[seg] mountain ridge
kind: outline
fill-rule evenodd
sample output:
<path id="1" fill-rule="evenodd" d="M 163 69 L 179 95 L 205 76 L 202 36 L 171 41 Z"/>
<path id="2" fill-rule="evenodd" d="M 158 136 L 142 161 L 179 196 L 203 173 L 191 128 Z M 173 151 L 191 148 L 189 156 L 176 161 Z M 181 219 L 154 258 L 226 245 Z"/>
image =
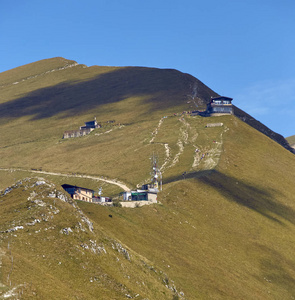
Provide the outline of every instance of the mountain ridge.
<path id="1" fill-rule="evenodd" d="M 166 74 L 171 73 L 171 80 L 176 83 L 181 76 L 187 81 L 185 91 L 182 100 L 187 102 L 191 100 L 192 105 L 187 105 L 186 109 L 193 110 L 198 107 L 205 109 L 206 105 L 210 102 L 211 98 L 219 95 L 206 87 L 202 82 L 189 74 L 172 69 L 162 69 L 142 67 L 105 67 L 93 66 L 89 67 L 79 64 L 75 60 L 70 60 L 60 57 L 55 58 L 47 59 L 32 63 L 10 70 L 0 73 L 1 86 L 3 87 L 7 84 L 14 86 L 28 80 L 41 76 L 48 75 L 57 71 L 61 71 L 72 68 L 79 70 L 80 74 L 82 69 L 100 69 L 106 74 L 111 74 L 103 79 L 94 79 L 92 84 L 81 83 L 77 88 L 72 88 L 74 94 L 78 94 L 80 90 L 92 89 L 95 93 L 95 85 L 101 85 L 105 86 L 106 84 L 115 85 L 112 89 L 121 90 L 125 92 L 114 95 L 119 98 L 126 97 L 126 93 L 131 93 L 127 90 L 133 90 L 134 94 L 134 88 L 142 85 L 139 89 L 140 93 L 145 94 L 146 92 L 150 93 L 152 89 L 152 85 L 155 85 L 154 90 L 165 82 L 157 82 L 163 78 L 167 78 Z M 273 131 L 263 124 L 234 105 L 234 114 L 243 121 L 277 142 L 290 152 L 295 153 L 294 149 L 292 148 L 283 136 Z M 60 88 L 51 88 L 48 85 L 48 90 L 41 90 L 41 94 L 46 93 L 50 94 L 58 92 L 57 90 L 71 88 L 66 82 L 66 76 L 63 81 L 65 86 L 61 85 Z M 136 79 L 143 76 L 143 80 L 155 76 L 155 72 L 160 72 L 161 74 L 157 76 L 157 80 L 150 80 L 149 89 L 145 91 L 144 84 L 146 83 Z M 19 101 L 6 106 L 2 104 L 2 109 L 7 115 L 7 111 L 12 111 L 14 105 L 19 106 L 18 102 L 23 102 L 22 97 Z M 128 88 L 117 79 L 118 77 L 126 83 L 135 82 Z M 106 91 L 105 99 L 110 99 L 111 90 Z M 165 88 L 167 93 L 171 86 L 168 84 Z M 120 72 L 116 75 L 110 75 L 114 72 Z M 85 75 L 89 83 L 89 76 Z M 19 74 L 20 77 L 15 77 L 15 74 Z M 35 74 L 37 69 L 40 74 Z M 184 90 L 184 86 L 180 89 Z M 172 95 L 174 93 L 172 88 Z M 36 98 L 37 95 L 32 97 Z M 33 102 L 32 105 L 36 106 Z"/>

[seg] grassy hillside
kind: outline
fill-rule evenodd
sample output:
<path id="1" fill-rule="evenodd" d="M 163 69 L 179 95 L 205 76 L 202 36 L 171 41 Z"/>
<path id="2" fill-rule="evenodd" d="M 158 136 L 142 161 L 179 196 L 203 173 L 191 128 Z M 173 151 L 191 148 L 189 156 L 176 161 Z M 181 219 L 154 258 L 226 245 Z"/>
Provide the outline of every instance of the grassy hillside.
<path id="1" fill-rule="evenodd" d="M 216 94 L 192 76 L 175 71 L 144 68 L 88 67 L 60 58 L 35 63 L 0 74 L 0 80 L 6 84 L 2 86 L 0 109 L 1 156 L 0 190 L 22 179 L 9 193 L 0 198 L 1 237 L 0 254 L 2 261 L 0 277 L 2 296 L 15 288 L 21 299 L 49 299 L 52 292 L 60 299 L 125 299 L 130 296 L 139 299 L 290 299 L 295 293 L 294 287 L 295 277 L 293 246 L 295 242 L 295 189 L 293 177 L 295 166 L 295 156 L 268 137 L 239 119 L 243 115 L 212 117 L 192 117 L 185 112 L 205 105 L 210 98 Z M 119 180 L 132 188 L 150 181 L 150 156 L 157 155 L 163 178 L 163 190 L 158 196 L 159 204 L 133 209 L 100 206 L 81 202 L 77 203 L 79 209 L 69 203 L 47 195 L 64 183 L 75 184 L 94 189 L 103 186 L 104 194 L 113 196 L 122 191 L 119 187 L 101 180 L 106 179 Z M 61 139 L 65 130 L 77 129 L 95 116 L 103 128 L 94 130 L 90 135 L 73 139 Z M 48 183 L 37 186 L 34 179 L 23 181 L 36 176 L 37 169 Z M 27 224 L 37 219 L 45 220 L 32 226 Z M 16 226 L 25 226 L 17 231 L 5 232 Z M 84 173 L 101 179 L 81 178 Z M 209 123 L 221 123 L 219 127 L 207 127 Z M 93 224 L 93 233 L 88 226 L 88 218 Z M 65 228 L 71 228 L 72 232 L 64 233 Z"/>
<path id="2" fill-rule="evenodd" d="M 295 277 L 293 262 L 294 226 L 295 219 L 294 186 L 292 178 L 295 165 L 294 156 L 273 142 L 235 118 L 227 122 L 228 130 L 224 136 L 223 151 L 218 166 L 212 171 L 198 171 L 189 173 L 186 179 L 182 179 L 179 173 L 165 179 L 164 191 L 160 195 L 161 205 L 130 210 L 126 209 L 103 208 L 97 209 L 93 206 L 82 202 L 79 206 L 109 232 L 111 232 L 130 246 L 150 259 L 178 282 L 188 299 L 288 299 L 295 293 L 293 288 Z M 106 216 L 111 212 L 114 216 L 110 221 Z"/>
<path id="3" fill-rule="evenodd" d="M 6 195 L 0 197 L 1 214 L 0 237 L 0 260 L 1 264 L 0 283 L 0 298 L 27 299 L 52 299 L 52 294 L 57 299 L 120 299 L 129 298 L 172 299 L 176 292 L 165 286 L 164 281 L 170 278 L 162 271 L 152 267 L 150 262 L 111 236 L 107 236 L 101 227 L 92 224 L 88 218 L 51 183 L 42 179 L 27 178 L 11 187 L 12 191 L 6 191 Z"/>
<path id="4" fill-rule="evenodd" d="M 200 98 L 195 98 L 195 102 L 203 105 L 205 100 L 216 94 L 193 77 L 173 70 L 163 70 L 144 68 L 128 68 L 94 67 L 87 68 L 79 65 L 61 70 L 63 64 L 68 65 L 69 61 L 61 61 L 61 59 L 53 59 L 48 62 L 49 66 L 53 65 L 56 71 L 44 74 L 43 61 L 25 66 L 29 75 L 34 71 L 40 75 L 31 79 L 8 85 L 2 88 L 0 111 L 1 154 L 3 167 L 46 168 L 52 170 L 64 170 L 74 172 L 82 172 L 86 170 L 100 174 L 101 165 L 97 165 L 97 156 L 101 162 L 101 155 L 108 155 L 107 160 L 113 160 L 118 151 L 107 154 L 106 147 L 113 149 L 119 147 L 125 152 L 137 142 L 134 138 L 131 143 L 125 137 L 126 132 L 140 140 L 150 134 L 151 121 L 156 128 L 160 118 L 166 114 L 171 114 L 194 108 L 195 104 L 191 101 L 196 89 Z M 87 138 L 72 140 L 62 140 L 63 132 L 67 130 L 77 129 L 87 121 L 91 120 L 95 117 L 105 126 Z M 0 79 L 6 82 L 10 79 L 12 70 L 1 74 Z M 114 129 L 114 134 L 110 137 L 98 134 Z M 85 168 L 82 161 L 77 165 L 75 160 L 78 156 L 88 164 Z M 108 139 L 115 140 L 118 146 L 110 147 Z M 112 126 L 107 126 L 107 120 L 115 120 Z M 68 156 L 69 147 L 74 156 Z M 36 71 L 36 66 L 40 63 L 40 71 Z M 101 143 L 102 147 L 97 148 L 97 142 Z"/>

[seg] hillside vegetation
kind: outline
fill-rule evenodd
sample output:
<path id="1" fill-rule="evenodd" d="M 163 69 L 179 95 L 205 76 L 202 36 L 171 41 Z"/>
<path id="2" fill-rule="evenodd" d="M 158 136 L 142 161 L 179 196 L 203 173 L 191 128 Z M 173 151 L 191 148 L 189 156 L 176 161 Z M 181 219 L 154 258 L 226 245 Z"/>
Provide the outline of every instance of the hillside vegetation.
<path id="1" fill-rule="evenodd" d="M 135 253 L 117 240 L 105 234 L 102 228 L 93 223 L 78 209 L 76 205 L 52 184 L 41 179 L 23 179 L 13 186 L 0 198 L 1 214 L 1 250 L 0 254 L 1 268 L 1 281 L 0 292 L 1 298 L 28 299 L 52 299 L 52 294 L 57 299 L 114 299 L 131 298 L 172 299 L 175 291 L 164 286 L 162 280 L 169 280 L 165 273 L 152 267 L 151 263 L 141 256 Z"/>
<path id="2" fill-rule="evenodd" d="M 235 108 L 239 116 L 193 117 L 185 112 L 198 108 L 202 109 L 215 93 L 194 77 L 174 70 L 163 70 L 148 68 L 88 67 L 60 58 L 38 62 L 0 74 L 1 85 L 0 122 L 1 143 L 0 190 L 12 186 L 0 198 L 1 237 L 0 242 L 0 299 L 9 294 L 22 299 L 49 299 L 53 291 L 58 299 L 291 299 L 295 293 L 295 273 L 293 247 L 295 240 L 295 188 L 294 184 L 295 156 L 275 141 L 275 134 L 269 137 L 241 120 L 249 121 L 250 116 Z M 158 204 L 136 208 L 105 207 L 84 202 L 71 202 L 59 187 L 66 183 L 96 189 L 101 185 L 105 195 L 116 196 L 123 189 L 102 179 L 106 179 L 124 183 L 132 189 L 150 181 L 151 155 L 157 155 L 163 178 L 163 189 L 158 195 Z M 86 136 L 72 139 L 61 139 L 65 130 L 77 129 L 95 117 L 102 126 Z M 215 127 L 207 127 L 210 123 L 220 124 Z"/>

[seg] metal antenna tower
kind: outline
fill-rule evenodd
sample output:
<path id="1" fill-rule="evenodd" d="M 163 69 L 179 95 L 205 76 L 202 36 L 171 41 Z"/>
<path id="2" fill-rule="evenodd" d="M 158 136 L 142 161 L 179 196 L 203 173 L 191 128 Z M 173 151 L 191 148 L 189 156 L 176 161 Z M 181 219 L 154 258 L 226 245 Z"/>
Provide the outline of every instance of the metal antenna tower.
<path id="1" fill-rule="evenodd" d="M 158 157 L 153 153 L 151 160 L 152 164 L 152 173 L 151 171 L 152 179 L 152 186 L 153 188 L 157 188 L 158 190 L 162 190 L 162 174 L 159 168 L 158 167 Z"/>

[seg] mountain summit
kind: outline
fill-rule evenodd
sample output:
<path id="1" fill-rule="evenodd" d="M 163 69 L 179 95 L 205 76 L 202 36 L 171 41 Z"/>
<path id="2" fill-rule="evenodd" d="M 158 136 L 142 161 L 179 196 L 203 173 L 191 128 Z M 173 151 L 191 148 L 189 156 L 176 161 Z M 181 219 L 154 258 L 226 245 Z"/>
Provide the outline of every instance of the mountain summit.
<path id="1" fill-rule="evenodd" d="M 55 116 L 67 115 L 72 116 L 82 111 L 86 113 L 102 105 L 121 102 L 128 98 L 140 97 L 152 110 L 157 111 L 186 110 L 204 109 L 211 99 L 219 95 L 192 76 L 172 69 L 161 69 L 141 67 L 105 67 L 95 66 L 89 67 L 81 65 L 74 61 L 59 57 L 39 61 L 1 73 L 0 78 L 2 94 L 0 117 L 29 116 L 34 119 L 40 119 Z M 258 121 L 238 108 L 234 106 L 234 115 L 277 142 L 290 151 L 293 152 L 287 141 L 280 135 L 274 132 Z M 143 103 L 136 103 L 140 106 Z"/>

